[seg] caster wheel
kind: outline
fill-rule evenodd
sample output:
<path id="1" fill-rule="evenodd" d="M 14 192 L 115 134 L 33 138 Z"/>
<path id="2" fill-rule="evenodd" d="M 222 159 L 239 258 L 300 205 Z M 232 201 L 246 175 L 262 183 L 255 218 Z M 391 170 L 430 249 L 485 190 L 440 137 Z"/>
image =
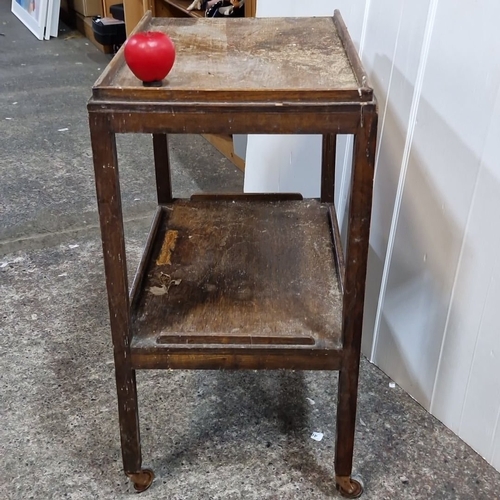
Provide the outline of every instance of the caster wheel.
<path id="1" fill-rule="evenodd" d="M 361 478 L 358 475 L 355 479 L 348 476 L 336 476 L 336 487 L 342 497 L 350 499 L 355 499 L 359 498 L 362 494 L 364 490 L 364 486 Z"/>
<path id="2" fill-rule="evenodd" d="M 135 491 L 139 493 L 147 490 L 151 485 L 153 481 L 155 476 L 153 471 L 149 469 L 143 469 L 137 473 L 127 473 L 127 475 L 132 482 L 133 482 Z"/>

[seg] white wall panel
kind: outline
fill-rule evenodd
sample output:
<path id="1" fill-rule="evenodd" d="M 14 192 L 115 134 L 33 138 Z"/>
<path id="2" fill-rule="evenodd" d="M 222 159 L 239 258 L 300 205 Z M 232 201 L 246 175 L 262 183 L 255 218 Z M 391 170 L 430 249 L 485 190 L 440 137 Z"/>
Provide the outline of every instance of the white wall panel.
<path id="1" fill-rule="evenodd" d="M 394 207 L 397 194 L 411 111 L 429 5 L 429 0 L 414 2 L 408 0 L 396 4 L 389 0 L 371 2 L 367 23 L 363 55 L 363 62 L 376 93 L 379 105 L 379 141 L 375 179 L 371 234 L 363 338 L 363 352 L 371 358 L 380 292 L 390 231 L 394 213 Z"/>
<path id="2" fill-rule="evenodd" d="M 433 228 L 428 214 L 434 212 L 439 195 L 433 192 L 427 171 L 428 163 L 420 160 L 423 153 L 432 156 L 434 149 L 425 147 L 429 144 L 428 138 L 423 137 L 429 130 L 429 124 L 417 125 L 417 116 L 425 116 L 421 100 L 428 72 L 427 61 L 434 25 L 436 1 L 431 1 L 425 19 L 420 29 L 423 35 L 415 80 L 401 167 L 399 192 L 397 197 L 387 252 L 378 313 L 375 328 L 375 339 L 373 358 L 377 364 L 425 406 L 429 405 L 436 372 L 443 329 L 439 330 L 439 323 L 445 324 L 446 310 L 437 301 L 442 294 L 440 279 L 435 282 L 432 268 L 428 266 L 438 257 L 432 254 L 435 244 L 426 242 L 426 237 L 444 236 L 440 226 Z M 441 240 L 434 240 L 439 253 Z M 417 149 L 416 144 L 421 146 L 422 152 Z M 390 94 L 387 101 L 392 102 Z"/>
<path id="3" fill-rule="evenodd" d="M 441 359 L 433 398 L 432 411 L 458 433 L 471 364 L 486 296 L 485 291 L 490 276 L 491 254 L 480 252 L 477 243 L 485 250 L 492 244 L 490 239 L 479 244 L 477 233 L 483 231 L 479 213 L 472 207 L 474 190 L 480 188 L 483 181 L 478 178 L 483 152 L 494 113 L 495 101 L 500 82 L 500 67 L 491 64 L 490 54 L 500 51 L 500 40 L 497 35 L 495 18 L 500 12 L 500 6 L 484 0 L 476 3 L 476 9 L 453 9 L 451 0 L 441 0 L 439 16 L 436 23 L 435 46 L 430 53 L 436 81 L 428 92 L 433 108 L 442 115 L 444 124 L 440 133 L 440 140 L 449 146 L 442 154 L 442 160 L 452 171 L 442 197 L 447 209 L 452 214 L 459 231 L 466 222 L 468 234 L 475 234 L 472 238 L 463 235 L 460 263 L 456 271 L 456 277 L 442 349 Z M 448 81 L 454 82 L 452 86 L 446 86 L 438 81 L 438 75 L 442 75 L 444 70 Z M 498 136 L 493 136 L 492 141 L 498 147 Z M 469 36 L 463 37 L 465 25 Z M 486 219 L 485 224 L 490 225 L 492 221 Z M 491 164 L 485 168 L 491 171 Z M 478 200 L 477 192 L 474 199 Z"/>
<path id="4" fill-rule="evenodd" d="M 500 226 L 497 221 L 500 210 L 500 167 L 498 157 L 498 149 L 500 133 L 500 90 L 496 93 L 496 103 L 492 107 L 492 114 L 471 209 L 451 308 L 446 341 L 443 346 L 443 360 L 437 382 L 434 408 L 439 415 L 456 428 L 460 435 L 489 461 L 493 461 L 495 432 L 500 408 L 500 331 L 498 311 L 500 300 L 500 261 L 498 249 L 500 245 Z M 444 384 L 455 385 L 454 400 L 450 400 Z M 464 344 L 473 346 L 470 350 L 461 352 L 456 348 Z M 496 85 L 500 89 L 500 72 L 498 71 Z"/>
<path id="5" fill-rule="evenodd" d="M 385 295 L 381 296 L 378 341 L 375 345 L 375 362 L 426 407 L 497 467 L 499 462 L 500 366 L 496 357 L 500 347 L 497 305 L 500 301 L 497 249 L 500 239 L 497 215 L 500 211 L 500 192 L 498 150 L 500 110 L 497 95 L 500 84 L 500 67 L 491 63 L 491 54 L 500 52 L 500 42 L 495 25 L 500 6 L 487 1 L 475 2 L 474 8 L 464 9 L 451 0 L 434 2 L 437 7 L 425 68 L 425 76 L 414 122 L 415 127 L 400 205 L 395 207 L 394 246 L 389 245 L 386 260 L 387 277 Z M 380 173 L 391 129 L 398 132 L 398 124 L 389 127 L 387 110 L 382 134 L 378 169 Z M 375 203 L 372 248 L 383 244 L 383 227 L 379 225 L 382 220 Z M 396 87 L 391 81 L 387 103 L 388 107 L 397 101 Z M 376 196 L 385 197 L 377 179 Z"/>
<path id="6" fill-rule="evenodd" d="M 245 175 L 245 192 L 299 192 L 305 197 L 319 197 L 321 155 L 322 147 L 320 135 L 248 135 Z"/>
<path id="7" fill-rule="evenodd" d="M 493 103 L 478 99 L 462 99 L 463 95 L 471 95 L 474 90 L 473 81 L 484 68 L 484 62 L 477 54 L 477 47 L 472 47 L 470 34 L 464 38 L 464 22 L 470 22 L 471 12 L 453 7 L 451 0 L 441 0 L 438 5 L 419 106 L 408 169 L 397 226 L 380 327 L 380 347 L 375 356 L 376 361 L 387 367 L 387 372 L 399 377 L 403 386 L 409 390 L 428 408 L 431 401 L 457 268 L 479 165 L 479 160 Z M 454 84 L 445 85 L 444 78 Z M 463 120 L 464 112 L 471 120 Z M 405 328 L 405 322 L 411 322 L 411 326 Z"/>
<path id="8" fill-rule="evenodd" d="M 472 444 L 473 448 L 489 461 L 493 460 L 495 431 L 497 424 L 500 407 L 500 338 L 498 324 L 498 304 L 500 304 L 500 261 L 498 254 L 492 260 L 495 266 L 490 277 L 485 284 L 487 295 L 475 346 L 473 353 L 472 367 L 469 373 L 460 425 L 459 434 L 465 441 Z M 500 208 L 500 204 L 497 200 L 497 214 Z M 497 232 L 497 244 L 499 238 Z"/>

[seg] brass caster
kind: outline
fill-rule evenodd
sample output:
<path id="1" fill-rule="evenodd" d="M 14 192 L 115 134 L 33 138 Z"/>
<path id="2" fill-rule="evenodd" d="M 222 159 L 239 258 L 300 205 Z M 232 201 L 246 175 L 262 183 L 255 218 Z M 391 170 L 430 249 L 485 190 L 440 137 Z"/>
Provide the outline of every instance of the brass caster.
<path id="1" fill-rule="evenodd" d="M 127 473 L 127 475 L 134 485 L 134 488 L 136 492 L 140 493 L 148 489 L 151 485 L 154 479 L 154 472 L 150 469 L 143 469 L 139 472 L 135 473 Z"/>
<path id="2" fill-rule="evenodd" d="M 349 476 L 336 476 L 336 487 L 342 497 L 350 499 L 354 499 L 358 498 L 362 495 L 364 488 L 361 478 L 354 479 Z"/>

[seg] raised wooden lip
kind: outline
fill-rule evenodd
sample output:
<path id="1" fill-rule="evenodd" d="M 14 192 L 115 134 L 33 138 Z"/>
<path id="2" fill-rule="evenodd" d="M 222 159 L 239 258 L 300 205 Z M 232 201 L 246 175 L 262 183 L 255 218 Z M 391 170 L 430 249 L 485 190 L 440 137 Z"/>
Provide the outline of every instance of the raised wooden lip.
<path id="1" fill-rule="evenodd" d="M 328 212 L 331 231 L 332 243 L 335 249 L 334 255 L 336 268 L 338 275 L 339 284 L 342 295 L 344 294 L 345 270 L 345 261 L 342 244 L 339 226 L 334 204 L 332 203 L 328 203 Z"/>
<path id="2" fill-rule="evenodd" d="M 369 103 L 373 98 L 371 89 L 345 89 L 319 90 L 253 89 L 242 92 L 236 89 L 218 90 L 185 90 L 171 89 L 167 87 L 151 87 L 146 89 L 140 86 L 134 87 L 120 88 L 104 84 L 93 87 L 93 97 L 99 100 L 109 100 L 114 101 L 129 100 L 132 96 L 132 100 L 145 103 L 170 102 L 174 104 L 193 103 L 216 104 L 260 103 L 274 106 L 277 110 L 288 103 L 299 104 L 313 104 L 318 102 L 337 103 Z"/>
<path id="3" fill-rule="evenodd" d="M 366 107 L 373 106 L 375 110 L 378 103 L 373 99 L 364 103 L 346 100 L 333 101 L 329 100 L 310 100 L 284 101 L 277 105 L 272 101 L 249 101 L 239 100 L 234 102 L 222 101 L 207 102 L 195 101 L 170 101 L 160 100 L 146 101 L 139 98 L 129 99 L 119 99 L 107 98 L 103 99 L 91 97 L 87 104 L 88 110 L 94 113 L 109 113 L 109 108 L 115 113 L 153 113 L 145 108 L 154 104 L 154 113 L 158 115 L 164 113 L 171 114 L 173 110 L 177 113 L 217 112 L 219 114 L 260 113 L 291 114 L 306 111 L 329 114 L 333 111 L 337 113 L 350 114 L 359 112 L 361 105 L 366 112 L 370 110 Z M 338 131 L 336 133 L 353 133 Z"/>
<path id="4" fill-rule="evenodd" d="M 160 87 L 144 88 L 139 84 L 135 87 L 120 88 L 112 86 L 112 81 L 121 67 L 124 63 L 124 44 L 116 54 L 104 72 L 97 80 L 92 89 L 92 96 L 97 100 L 109 100 L 113 101 L 131 97 L 135 100 L 141 102 L 156 102 L 189 103 L 196 102 L 215 103 L 224 102 L 229 104 L 240 102 L 271 102 L 278 106 L 280 102 L 301 103 L 311 103 L 319 101 L 363 103 L 373 101 L 373 91 L 368 82 L 367 76 L 340 12 L 336 9 L 332 20 L 339 37 L 343 45 L 355 77 L 358 83 L 358 88 L 334 89 L 250 89 L 243 92 L 237 89 L 198 90 L 190 89 L 171 89 L 167 86 Z M 152 12 L 148 10 L 129 36 L 145 30 L 152 19 Z"/>
<path id="5" fill-rule="evenodd" d="M 311 336 L 295 336 L 289 335 L 279 336 L 273 335 L 267 336 L 223 334 L 219 333 L 213 335 L 207 334 L 164 334 L 157 337 L 156 344 L 181 345 L 204 345 L 243 346 L 257 346 L 261 345 L 270 346 L 281 346 L 285 345 L 292 346 L 312 346 L 316 344 L 315 339 Z"/>
<path id="6" fill-rule="evenodd" d="M 355 76 L 360 87 L 359 90 L 360 94 L 373 97 L 373 90 L 368 80 L 368 77 L 362 63 L 358 53 L 351 38 L 346 25 L 339 10 L 337 8 L 334 12 L 333 20 L 340 38 L 345 50 Z"/>

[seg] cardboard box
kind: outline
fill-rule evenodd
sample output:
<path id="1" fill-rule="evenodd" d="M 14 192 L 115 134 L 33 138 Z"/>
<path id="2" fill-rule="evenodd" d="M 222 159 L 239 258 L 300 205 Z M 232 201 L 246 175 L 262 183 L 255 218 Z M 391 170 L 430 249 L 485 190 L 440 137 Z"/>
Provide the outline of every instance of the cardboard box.
<path id="1" fill-rule="evenodd" d="M 103 7 L 102 0 L 67 0 L 68 5 L 69 9 L 73 10 L 85 17 L 96 16 L 103 16 Z"/>
<path id="2" fill-rule="evenodd" d="M 113 54 L 113 46 L 103 45 L 99 44 L 95 39 L 94 34 L 92 27 L 92 17 L 85 17 L 80 14 L 76 14 L 76 27 L 79 32 L 83 34 L 98 48 L 103 52 L 107 54 Z"/>

